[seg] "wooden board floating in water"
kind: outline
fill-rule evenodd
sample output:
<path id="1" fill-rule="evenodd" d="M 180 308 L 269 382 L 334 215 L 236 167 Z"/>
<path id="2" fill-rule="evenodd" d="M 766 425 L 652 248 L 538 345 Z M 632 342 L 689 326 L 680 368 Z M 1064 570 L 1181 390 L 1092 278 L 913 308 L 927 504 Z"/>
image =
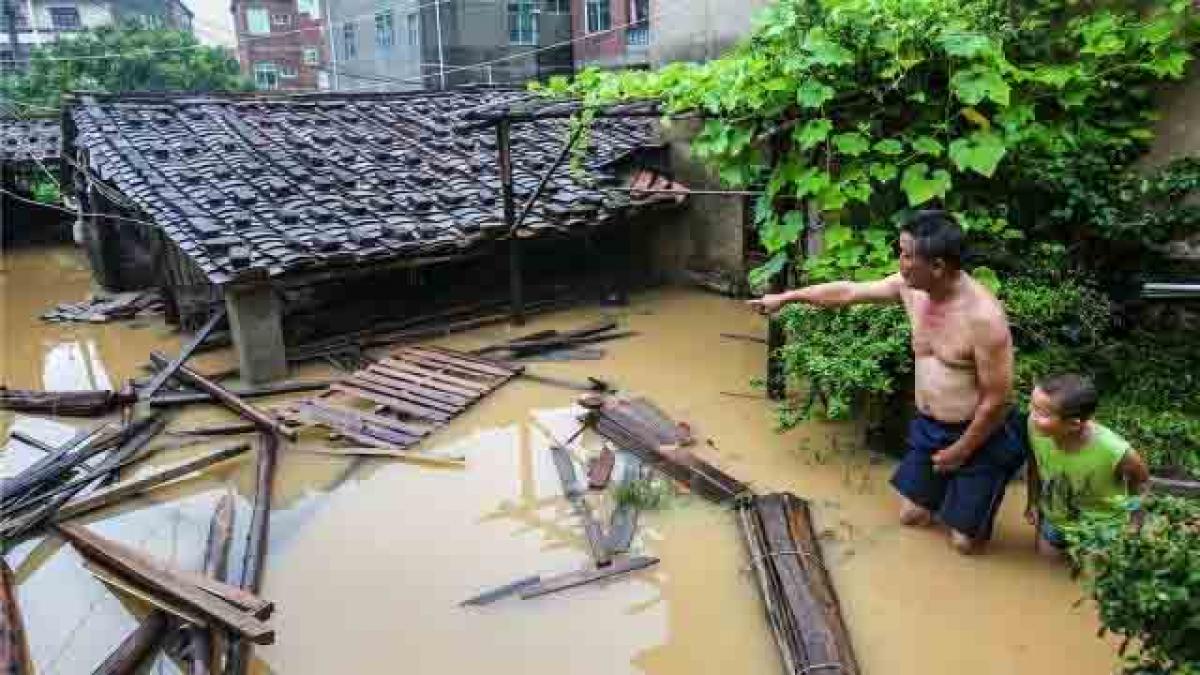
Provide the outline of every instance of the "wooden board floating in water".
<path id="1" fill-rule="evenodd" d="M 685 486 L 694 493 L 717 503 L 726 503 L 741 495 L 749 492 L 749 487 L 693 454 L 680 445 L 690 441 L 690 434 L 679 424 L 674 422 L 647 400 L 642 398 L 627 400 L 611 396 L 601 397 L 589 397 L 588 406 L 599 405 L 594 410 L 596 430 L 620 448 L 636 455 L 643 461 L 661 471 Z"/>
<path id="2" fill-rule="evenodd" d="M 739 523 L 771 628 L 787 672 L 797 674 L 825 670 L 843 675 L 858 675 L 859 669 L 833 584 L 825 566 L 807 503 L 791 494 L 773 494 L 744 499 L 738 506 Z"/>
<path id="3" fill-rule="evenodd" d="M 447 349 L 431 347 L 406 347 L 348 376 L 311 399 L 286 404 L 279 411 L 282 418 L 293 425 L 322 427 L 357 444 L 376 449 L 370 454 L 383 455 L 390 452 L 399 457 L 451 463 L 461 463 L 461 458 L 413 454 L 410 449 L 428 435 L 451 421 L 476 402 L 520 373 L 520 368 L 500 362 Z"/>
<path id="4" fill-rule="evenodd" d="M 542 579 L 537 575 L 532 575 L 509 583 L 499 587 L 485 591 L 460 603 L 460 606 L 483 606 L 514 594 L 524 589 L 539 583 Z"/>
<path id="5" fill-rule="evenodd" d="M 525 600 L 565 590 L 587 584 L 631 573 L 657 564 L 660 560 L 652 557 L 640 556 L 615 561 L 611 564 L 603 567 L 589 567 L 582 570 L 545 579 L 538 583 L 521 591 L 521 597 Z"/>

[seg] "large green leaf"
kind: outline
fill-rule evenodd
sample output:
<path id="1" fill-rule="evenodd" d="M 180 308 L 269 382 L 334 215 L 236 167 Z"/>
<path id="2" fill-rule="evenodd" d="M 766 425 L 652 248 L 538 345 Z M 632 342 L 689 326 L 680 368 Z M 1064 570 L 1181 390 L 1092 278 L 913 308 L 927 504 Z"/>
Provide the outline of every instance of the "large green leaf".
<path id="1" fill-rule="evenodd" d="M 918 163 L 908 167 L 903 174 L 901 185 L 907 196 L 910 206 L 915 207 L 926 203 L 936 198 L 944 198 L 952 185 L 951 175 L 945 169 L 938 169 L 931 172 L 926 164 Z"/>
<path id="2" fill-rule="evenodd" d="M 819 108 L 834 97 L 836 92 L 832 87 L 814 80 L 810 80 L 802 84 L 797 91 L 797 101 L 800 106 L 807 108 Z"/>
<path id="3" fill-rule="evenodd" d="M 954 74 L 951 80 L 951 86 L 958 98 L 968 105 L 976 105 L 988 98 L 1001 106 L 1007 106 L 1010 100 L 1011 88 L 1001 72 L 995 67 L 977 65 Z"/>
<path id="4" fill-rule="evenodd" d="M 875 144 L 874 149 L 881 154 L 889 156 L 897 156 L 903 154 L 904 150 L 903 144 L 899 140 L 893 139 L 884 139 Z"/>
<path id="5" fill-rule="evenodd" d="M 832 122 L 827 119 L 821 118 L 808 121 L 802 126 L 793 131 L 793 140 L 799 145 L 801 149 L 810 149 L 824 142 L 828 137 L 833 127 Z"/>
<path id="6" fill-rule="evenodd" d="M 941 156 L 945 150 L 943 144 L 931 136 L 922 136 L 913 140 L 911 144 L 914 150 L 919 153 L 931 156 L 936 158 Z"/>
<path id="7" fill-rule="evenodd" d="M 942 47 L 948 55 L 966 58 L 971 58 L 990 53 L 995 53 L 997 49 L 996 45 L 990 37 L 981 33 L 971 33 L 955 30 L 943 33 L 939 40 Z"/>
<path id="8" fill-rule="evenodd" d="M 803 198 L 810 195 L 816 195 L 827 187 L 832 181 L 829 173 L 823 170 L 814 167 L 810 167 L 800 174 L 795 181 L 795 196 L 798 198 Z"/>
<path id="9" fill-rule="evenodd" d="M 950 144 L 949 156 L 960 171 L 972 170 L 986 177 L 991 177 L 1007 152 L 1007 148 L 1003 140 L 998 134 L 988 131 L 977 131 L 966 137 L 957 139 Z"/>
<path id="10" fill-rule="evenodd" d="M 840 153 L 851 156 L 858 156 L 868 151 L 870 147 L 869 140 L 861 134 L 856 132 L 837 134 L 833 139 L 834 145 Z"/>
<path id="11" fill-rule="evenodd" d="M 806 36 L 803 47 L 815 64 L 825 66 L 831 66 L 846 65 L 854 63 L 854 53 L 827 36 L 822 29 L 814 29 Z"/>

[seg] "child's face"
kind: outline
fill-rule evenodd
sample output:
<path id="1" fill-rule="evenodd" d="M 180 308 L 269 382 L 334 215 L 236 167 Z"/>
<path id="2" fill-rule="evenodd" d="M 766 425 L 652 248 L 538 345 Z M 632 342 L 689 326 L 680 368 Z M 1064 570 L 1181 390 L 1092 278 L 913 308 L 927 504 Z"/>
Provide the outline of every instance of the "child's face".
<path id="1" fill-rule="evenodd" d="M 1057 402 L 1054 398 L 1039 388 L 1035 387 L 1031 395 L 1030 414 L 1033 425 L 1042 434 L 1053 437 L 1060 437 L 1081 431 L 1083 424 L 1081 420 L 1063 417 Z"/>

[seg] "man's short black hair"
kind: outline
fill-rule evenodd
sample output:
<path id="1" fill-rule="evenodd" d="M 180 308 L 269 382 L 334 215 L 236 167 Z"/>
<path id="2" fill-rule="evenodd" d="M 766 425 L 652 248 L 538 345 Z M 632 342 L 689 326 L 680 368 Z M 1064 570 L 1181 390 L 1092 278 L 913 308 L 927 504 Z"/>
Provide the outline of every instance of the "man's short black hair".
<path id="1" fill-rule="evenodd" d="M 956 219 L 946 211 L 938 210 L 923 210 L 911 215 L 903 225 L 902 230 L 910 235 L 915 243 L 915 253 L 930 262 L 940 259 L 956 269 L 961 269 L 965 251 L 965 239 L 964 234 Z"/>
<path id="2" fill-rule="evenodd" d="M 1065 419 L 1089 420 L 1095 412 L 1099 401 L 1098 389 L 1090 378 L 1074 373 L 1062 373 L 1039 380 L 1036 386 L 1054 400 L 1059 410 L 1059 415 Z"/>

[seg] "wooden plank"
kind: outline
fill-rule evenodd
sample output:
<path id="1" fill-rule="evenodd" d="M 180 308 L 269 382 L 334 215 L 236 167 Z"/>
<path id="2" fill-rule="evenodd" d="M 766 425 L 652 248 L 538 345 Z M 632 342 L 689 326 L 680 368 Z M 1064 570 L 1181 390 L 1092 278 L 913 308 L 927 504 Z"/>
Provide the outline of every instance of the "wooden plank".
<path id="1" fill-rule="evenodd" d="M 253 387 L 232 387 L 228 389 L 230 393 L 242 399 L 254 399 L 287 394 L 309 392 L 324 389 L 330 384 L 330 380 L 316 380 L 300 382 L 288 381 Z M 149 399 L 149 404 L 152 408 L 173 407 L 197 403 L 212 403 L 217 402 L 211 394 L 204 392 L 169 392 L 158 394 Z"/>
<path id="2" fill-rule="evenodd" d="M 456 456 L 436 454 L 409 449 L 399 449 L 392 447 L 386 447 L 370 445 L 377 442 L 368 437 L 361 440 L 354 438 L 352 434 L 346 437 L 363 443 L 365 447 L 311 447 L 297 446 L 294 451 L 318 454 L 347 457 L 384 457 L 397 459 L 415 463 L 452 468 L 463 468 L 466 461 L 464 456 Z"/>
<path id="3" fill-rule="evenodd" d="M 113 542 L 97 535 L 82 527 L 66 523 L 56 525 L 57 530 L 85 556 L 117 571 L 122 575 L 188 610 L 204 615 L 222 624 L 241 637 L 257 644 L 271 644 L 274 640 L 274 630 L 256 618 L 241 612 L 229 604 L 164 570 L 146 565 L 135 559 L 121 555 L 120 551 L 112 546 Z"/>
<path id="4" fill-rule="evenodd" d="M 407 363 L 426 372 L 435 373 L 438 377 L 447 378 L 454 378 L 450 381 L 462 384 L 459 386 L 473 386 L 481 391 L 486 392 L 495 388 L 499 379 L 491 375 L 482 374 L 448 363 L 441 362 L 427 358 L 422 354 L 417 354 L 410 352 L 405 352 L 397 354 L 397 360 Z"/>
<path id="5" fill-rule="evenodd" d="M 221 579 L 225 577 L 235 518 L 233 492 L 227 492 L 219 501 L 212 516 L 206 540 L 205 553 L 202 565 L 202 574 L 212 579 Z M 210 675 L 213 671 L 213 633 L 207 626 L 193 626 L 186 627 L 186 638 L 189 644 L 190 664 L 190 675 Z"/>
<path id="6" fill-rule="evenodd" d="M 0 673 L 7 675 L 32 675 L 33 664 L 30 659 L 27 640 L 15 589 L 12 571 L 4 558 L 0 555 Z"/>
<path id="7" fill-rule="evenodd" d="M 550 448 L 564 494 L 570 502 L 583 527 L 584 535 L 594 562 L 599 566 L 607 565 L 612 560 L 612 556 L 604 545 L 604 535 L 589 506 L 582 491 L 579 489 L 573 460 L 565 447 L 553 443 Z"/>
<path id="8" fill-rule="evenodd" d="M 180 354 L 158 371 L 147 385 L 138 392 L 139 400 L 149 400 L 175 373 L 193 354 L 198 346 L 205 341 L 221 321 L 225 319 L 227 311 L 225 305 L 220 305 L 217 310 L 182 348 Z"/>
<path id="9" fill-rule="evenodd" d="M 392 380 L 372 373 L 360 371 L 354 374 L 348 381 L 352 383 L 359 382 L 364 382 L 383 391 L 389 392 L 397 398 L 408 401 L 414 404 L 445 412 L 453 415 L 462 411 L 463 407 L 430 398 L 406 388 Z"/>
<path id="10" fill-rule="evenodd" d="M 412 346 L 405 348 L 409 351 L 427 355 L 433 358 L 451 363 L 456 363 L 475 370 L 478 372 L 498 378 L 511 378 L 519 369 L 505 366 L 495 361 L 470 355 L 460 352 L 443 348 L 428 346 Z"/>
<path id="11" fill-rule="evenodd" d="M 660 559 L 649 557 L 641 556 L 617 560 L 607 567 L 598 568 L 590 567 L 583 570 L 545 579 L 536 585 L 523 590 L 520 595 L 524 599 L 529 599 L 630 573 L 656 565 Z"/>
<path id="12" fill-rule="evenodd" d="M 98 563 L 85 559 L 81 564 L 84 569 L 98 580 L 109 586 L 144 602 L 160 611 L 175 617 L 179 620 L 192 625 L 205 625 L 205 621 L 198 615 L 164 600 L 124 579 L 118 574 Z"/>
<path id="13" fill-rule="evenodd" d="M 418 442 L 418 438 L 395 430 L 389 427 L 378 425 L 356 418 L 343 418 L 312 407 L 293 409 L 293 418 L 305 423 L 324 427 L 337 434 L 376 447 L 391 449 L 401 449 L 411 444 Z"/>
<path id="14" fill-rule="evenodd" d="M 62 506 L 54 516 L 55 522 L 62 522 L 108 506 L 129 497 L 143 493 L 153 488 L 224 461 L 239 457 L 249 450 L 249 444 L 241 444 L 218 449 L 195 458 L 172 465 L 151 474 L 112 485 L 92 493 Z"/>
<path id="15" fill-rule="evenodd" d="M 394 362 L 389 363 L 382 361 L 372 365 L 374 372 L 381 372 L 387 376 L 408 382 L 425 390 L 433 390 L 465 399 L 469 402 L 473 402 L 490 391 L 485 388 L 481 389 L 475 386 L 467 387 L 438 379 L 435 372 L 428 371 L 404 362 Z"/>
<path id="16" fill-rule="evenodd" d="M 587 472 L 589 488 L 593 490 L 601 490 L 608 486 L 615 463 L 615 453 L 607 444 L 599 454 L 590 459 Z"/>
<path id="17" fill-rule="evenodd" d="M 539 575 L 532 575 L 486 591 L 461 602 L 459 607 L 474 606 L 483 606 L 514 594 L 524 589 L 539 583 L 541 579 Z"/>
<path id="18" fill-rule="evenodd" d="M 394 372 L 373 364 L 364 370 L 357 373 L 358 377 L 368 374 L 382 379 L 389 383 L 392 387 L 405 390 L 427 399 L 435 400 L 460 410 L 470 405 L 479 396 L 467 396 L 446 392 L 416 383 L 407 378 L 397 377 Z"/>
<path id="19" fill-rule="evenodd" d="M 420 418 L 433 420 L 439 422 L 445 422 L 454 416 L 419 406 L 398 399 L 385 393 L 377 391 L 361 386 L 355 386 L 348 383 L 335 383 L 331 389 L 342 393 L 373 401 L 393 410 L 411 415 Z"/>
<path id="20" fill-rule="evenodd" d="M 200 375 L 185 365 L 180 365 L 177 372 L 180 380 L 189 383 L 213 397 L 217 402 L 256 425 L 261 430 L 294 440 L 296 434 L 282 425 L 277 421 L 243 400 L 226 388 Z M 151 360 L 162 366 L 166 364 L 165 356 L 157 352 L 151 352 Z"/>
<path id="21" fill-rule="evenodd" d="M 336 415 L 351 415 L 381 426 L 385 426 L 415 438 L 419 438 L 427 435 L 436 428 L 431 425 L 404 421 L 366 411 L 339 405 L 328 400 L 314 399 L 309 401 L 300 401 L 298 405 L 312 406 Z"/>
<path id="22" fill-rule="evenodd" d="M 261 619 L 268 617 L 273 612 L 274 603 L 246 590 L 211 577 L 193 572 L 176 568 L 141 551 L 112 540 L 107 540 L 106 545 L 113 551 L 128 559 L 133 560 L 146 567 L 158 569 L 205 592 Z"/>
<path id="23" fill-rule="evenodd" d="M 156 609 L 147 614 L 139 624 L 94 671 L 92 675 L 130 675 L 136 672 L 146 659 L 154 653 L 166 636 L 169 625 L 167 613 Z"/>
<path id="24" fill-rule="evenodd" d="M 419 362 L 406 361 L 387 357 L 379 362 L 390 368 L 416 376 L 436 381 L 438 383 L 433 385 L 446 391 L 478 397 L 491 391 L 492 387 L 477 381 L 458 377 L 444 372 L 440 369 L 432 370 Z"/>

